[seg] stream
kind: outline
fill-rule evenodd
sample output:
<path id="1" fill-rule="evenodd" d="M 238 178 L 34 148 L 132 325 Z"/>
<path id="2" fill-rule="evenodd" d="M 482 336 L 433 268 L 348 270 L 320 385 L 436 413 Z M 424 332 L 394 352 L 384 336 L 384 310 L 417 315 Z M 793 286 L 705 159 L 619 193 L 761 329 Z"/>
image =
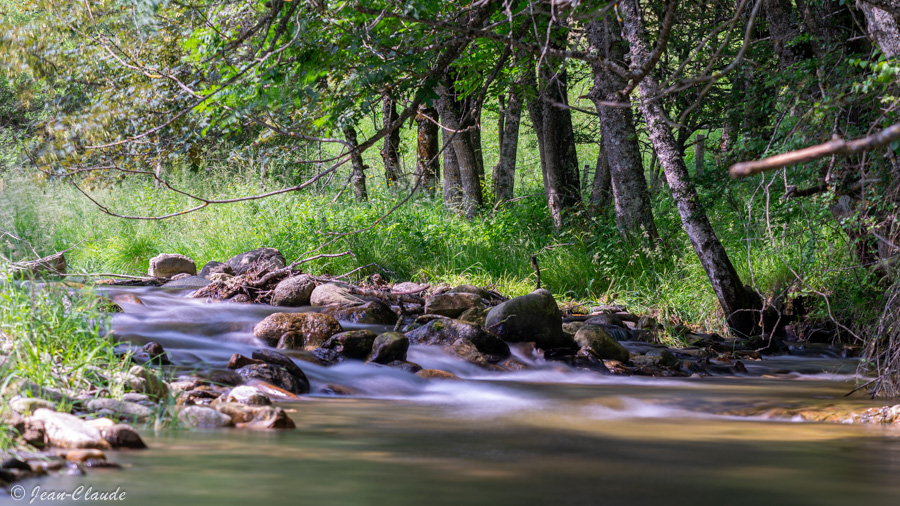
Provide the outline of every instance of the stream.
<path id="1" fill-rule="evenodd" d="M 149 450 L 109 452 L 109 459 L 122 465 L 124 470 L 93 470 L 85 475 L 59 475 L 22 483 L 28 491 L 71 491 L 80 486 L 97 491 L 121 490 L 127 504 L 257 505 L 280 504 L 402 505 L 437 504 L 640 504 L 793 505 L 895 504 L 900 498 L 900 428 L 803 422 L 765 417 L 767 409 L 825 406 L 869 407 L 880 404 L 858 397 L 843 397 L 856 385 L 856 361 L 826 350 L 747 361 L 747 375 L 668 378 L 603 375 L 569 370 L 566 366 L 518 353 L 517 358 L 531 367 L 521 372 L 489 372 L 444 354 L 438 347 L 411 346 L 408 361 L 453 372 L 464 381 L 426 380 L 400 370 L 349 362 L 328 368 L 297 361 L 311 381 L 313 393 L 296 402 L 280 403 L 297 425 L 297 430 L 261 432 L 235 429 L 192 431 L 142 429 Z M 114 288 L 107 292 L 135 294 L 144 303 L 120 304 L 126 312 L 113 316 L 113 334 L 124 343 L 159 342 L 184 371 L 223 368 L 233 353 L 248 355 L 262 346 L 252 335 L 252 326 L 281 307 L 210 302 L 183 297 L 188 292 L 146 288 Z M 327 394 L 332 384 L 356 393 L 347 397 Z M 30 504 L 79 503 L 72 497 L 62 501 L 36 500 Z M 625 342 L 634 352 L 647 344 Z M 345 329 L 363 328 L 382 329 L 374 326 L 345 325 Z M 0 502 L 17 504 L 8 496 Z"/>

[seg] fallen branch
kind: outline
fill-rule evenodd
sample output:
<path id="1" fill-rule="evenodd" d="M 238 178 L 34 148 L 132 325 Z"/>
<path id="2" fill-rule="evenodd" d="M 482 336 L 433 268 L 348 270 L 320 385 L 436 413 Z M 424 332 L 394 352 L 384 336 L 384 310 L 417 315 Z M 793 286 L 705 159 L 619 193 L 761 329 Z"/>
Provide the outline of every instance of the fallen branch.
<path id="1" fill-rule="evenodd" d="M 877 133 L 855 140 L 849 141 L 837 138 L 825 143 L 758 160 L 737 163 L 731 166 L 729 173 L 732 177 L 741 178 L 768 171 L 814 161 L 835 154 L 848 155 L 871 150 L 889 144 L 894 141 L 900 139 L 900 122 L 888 127 Z"/>

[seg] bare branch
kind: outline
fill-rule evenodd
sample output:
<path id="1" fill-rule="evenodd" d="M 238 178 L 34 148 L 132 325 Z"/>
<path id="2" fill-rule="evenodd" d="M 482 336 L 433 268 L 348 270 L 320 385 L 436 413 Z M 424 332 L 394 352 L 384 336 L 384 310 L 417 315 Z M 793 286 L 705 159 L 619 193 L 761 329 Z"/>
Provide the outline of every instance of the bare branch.
<path id="1" fill-rule="evenodd" d="M 856 140 L 848 141 L 838 138 L 825 143 L 758 160 L 737 163 L 731 166 L 729 172 L 732 177 L 741 178 L 768 171 L 813 161 L 836 154 L 847 155 L 868 151 L 888 144 L 900 138 L 900 122 L 886 128 L 879 132 Z"/>

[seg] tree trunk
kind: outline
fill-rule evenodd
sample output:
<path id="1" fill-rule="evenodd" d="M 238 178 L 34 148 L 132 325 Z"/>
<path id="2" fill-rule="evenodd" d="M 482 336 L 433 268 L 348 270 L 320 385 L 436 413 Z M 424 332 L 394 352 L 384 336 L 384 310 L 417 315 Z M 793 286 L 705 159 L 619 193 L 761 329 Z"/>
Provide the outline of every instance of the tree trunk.
<path id="1" fill-rule="evenodd" d="M 459 167 L 451 140 L 452 134 L 445 129 L 442 129 L 442 142 L 444 146 L 443 153 L 444 164 L 443 177 L 443 199 L 445 207 L 452 210 L 459 210 L 463 199 L 462 186 Z"/>
<path id="2" fill-rule="evenodd" d="M 659 238 L 653 219 L 649 190 L 644 173 L 632 109 L 628 107 L 607 106 L 603 103 L 628 101 L 627 97 L 621 97 L 620 92 L 627 86 L 624 78 L 598 65 L 593 65 L 594 86 L 589 94 L 600 116 L 603 147 L 608 163 L 618 228 L 623 235 L 640 237 L 644 232 L 652 242 Z M 624 61 L 626 47 L 619 33 L 620 29 L 614 17 L 607 16 L 602 19 L 591 22 L 588 26 L 588 41 L 592 49 L 617 62 Z"/>
<path id="3" fill-rule="evenodd" d="M 704 177 L 705 159 L 705 150 L 706 136 L 698 134 L 695 141 L 694 148 L 694 161 L 695 175 L 698 179 Z"/>
<path id="4" fill-rule="evenodd" d="M 498 164 L 494 169 L 493 180 L 493 188 L 496 201 L 501 202 L 513 198 L 520 122 L 523 100 L 521 92 L 516 89 L 510 89 L 509 100 L 504 110 L 503 119 L 503 126 L 501 133 L 500 154 Z"/>
<path id="5" fill-rule="evenodd" d="M 417 154 L 416 177 L 417 184 L 433 195 L 439 175 L 439 164 L 438 155 L 439 147 L 437 118 L 437 111 L 432 108 L 427 108 L 421 104 L 416 120 L 417 124 Z"/>
<path id="6" fill-rule="evenodd" d="M 744 287 L 732 263 L 710 224 L 691 181 L 683 158 L 678 150 L 664 110 L 659 100 L 646 100 L 657 95 L 658 86 L 652 73 L 641 81 L 639 88 L 641 97 L 640 108 L 647 124 L 649 136 L 663 168 L 684 227 L 695 252 L 708 276 L 731 329 L 738 334 L 751 335 L 758 329 L 761 304 L 755 293 Z M 632 70 L 638 69 L 648 60 L 650 52 L 639 10 L 637 0 L 626 0 L 618 4 L 623 21 L 623 32 L 630 48 Z"/>
<path id="7" fill-rule="evenodd" d="M 779 60 L 779 64 L 783 68 L 797 63 L 803 59 L 810 56 L 810 48 L 808 43 L 796 43 L 796 39 L 800 36 L 800 32 L 791 0 L 763 0 L 763 6 L 770 33 L 774 44 L 774 48 Z"/>
<path id="8" fill-rule="evenodd" d="M 445 141 L 449 138 L 458 167 L 458 172 L 462 190 L 462 210 L 467 218 L 474 218 L 482 204 L 482 197 L 481 186 L 477 171 L 476 153 L 471 145 L 469 136 L 462 132 L 459 105 L 450 85 L 443 85 L 438 88 L 439 97 L 438 108 L 442 124 L 450 132 L 446 132 L 444 137 Z"/>
<path id="9" fill-rule="evenodd" d="M 875 1 L 870 3 L 865 0 L 857 0 L 857 5 L 864 14 L 867 24 L 867 30 L 871 37 L 878 45 L 884 54 L 889 58 L 900 56 L 900 0 L 884 0 L 876 2 L 884 7 L 893 7 L 893 13 L 887 11 L 874 5 Z"/>
<path id="10" fill-rule="evenodd" d="M 393 130 L 384 137 L 384 143 L 381 153 L 384 165 L 386 185 L 391 186 L 400 179 L 399 149 L 400 141 L 400 134 L 399 128 Z M 399 117 L 396 108 L 395 100 L 387 93 L 383 97 L 383 115 L 384 121 L 383 125 L 386 126 L 396 121 Z"/>
<path id="11" fill-rule="evenodd" d="M 366 184 L 365 167 L 361 153 L 355 149 L 358 147 L 357 134 L 353 126 L 348 126 L 343 129 L 345 138 L 350 145 L 351 151 L 351 164 L 352 168 L 351 177 L 351 182 L 353 186 L 357 202 L 364 202 L 368 201 Z"/>
<path id="12" fill-rule="evenodd" d="M 612 196 L 610 165 L 608 161 L 607 153 L 601 137 L 600 147 L 597 160 L 590 199 L 591 206 L 595 211 L 599 211 L 609 206 Z"/>

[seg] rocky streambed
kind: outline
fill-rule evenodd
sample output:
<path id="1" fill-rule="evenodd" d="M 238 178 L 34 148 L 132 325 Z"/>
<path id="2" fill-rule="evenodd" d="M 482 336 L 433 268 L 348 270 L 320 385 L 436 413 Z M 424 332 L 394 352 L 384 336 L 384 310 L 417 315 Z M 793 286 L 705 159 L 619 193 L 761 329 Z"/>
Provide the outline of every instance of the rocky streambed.
<path id="1" fill-rule="evenodd" d="M 718 417 L 722 419 L 848 421 L 893 425 L 900 411 L 859 398 L 843 401 L 831 386 L 828 395 L 800 396 L 786 400 L 779 395 L 719 396 L 714 389 L 740 384 L 743 390 L 771 384 L 826 382 L 846 394 L 855 385 L 857 362 L 835 347 L 755 339 L 725 339 L 714 334 L 683 333 L 684 347 L 672 348 L 658 344 L 660 323 L 614 306 L 561 310 L 552 294 L 544 289 L 511 299 L 488 289 L 473 286 L 437 287 L 407 283 L 391 285 L 376 278 L 361 286 L 293 271 L 276 250 L 260 249 L 198 270 L 188 258 L 167 255 L 154 260 L 147 279 L 102 284 L 103 294 L 116 304 L 112 330 L 123 353 L 130 352 L 138 365 L 123 374 L 124 394 L 63 392 L 54 403 L 22 396 L 12 407 L 25 440 L 47 449 L 3 462 L 7 481 L 58 470 L 78 474 L 88 467 L 115 466 L 110 461 L 131 461 L 130 453 L 108 458 L 110 448 L 140 448 L 145 442 L 124 420 L 141 427 L 166 421 L 197 429 L 288 431 L 317 431 L 316 414 L 323 401 L 343 399 L 393 408 L 409 417 L 408 403 L 471 413 L 466 419 L 540 411 L 564 429 L 574 419 Z M 648 386 L 706 393 L 702 395 L 634 395 Z M 529 415 L 527 425 L 548 423 Z M 446 413 L 430 423 L 444 424 Z"/>

